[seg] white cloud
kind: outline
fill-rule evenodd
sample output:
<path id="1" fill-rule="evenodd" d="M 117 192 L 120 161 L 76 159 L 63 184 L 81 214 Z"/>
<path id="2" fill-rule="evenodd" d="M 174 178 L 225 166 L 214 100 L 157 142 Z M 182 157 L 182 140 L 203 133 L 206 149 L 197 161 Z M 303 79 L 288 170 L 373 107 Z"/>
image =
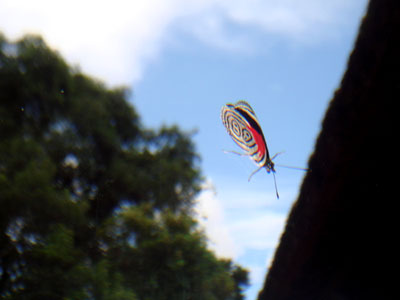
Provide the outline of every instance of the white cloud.
<path id="1" fill-rule="evenodd" d="M 256 295 L 264 281 L 266 272 L 270 265 L 281 235 L 284 229 L 287 211 L 290 204 L 284 197 L 277 201 L 274 191 L 269 193 L 255 191 L 250 192 L 231 183 L 228 188 L 219 187 L 217 193 L 212 180 L 208 180 L 204 186 L 204 190 L 198 198 L 196 207 L 200 224 L 204 227 L 206 234 L 210 241 L 209 246 L 220 257 L 233 258 L 249 271 L 251 288 L 247 291 L 248 295 Z M 292 191 L 284 190 L 282 194 L 293 195 Z"/>
<path id="2" fill-rule="evenodd" d="M 345 21 L 343 13 L 350 10 L 354 6 L 356 1 L 337 0 L 328 2 L 319 0 L 302 0 L 304 1 L 292 0 L 270 1 L 255 0 L 243 1 L 237 0 L 224 3 L 226 8 L 227 14 L 233 21 L 243 24 L 250 25 L 255 25 L 268 32 L 280 34 L 299 40 L 306 38 L 307 35 L 314 35 L 321 30 L 326 31 L 328 25 L 339 25 Z"/>
<path id="3" fill-rule="evenodd" d="M 150 0 L 143 1 L 135 0 L 72 0 L 68 1 L 46 0 L 1 0 L 0 5 L 0 29 L 11 38 L 17 38 L 25 33 L 32 32 L 42 34 L 49 44 L 59 50 L 72 63 L 81 65 L 83 71 L 99 77 L 111 84 L 129 84 L 140 79 L 147 64 L 157 57 L 173 31 L 177 29 L 193 35 L 209 45 L 227 50 L 245 50 L 251 47 L 251 41 L 247 34 L 239 33 L 231 29 L 228 24 L 244 27 L 255 28 L 267 34 L 276 34 L 287 40 L 315 40 L 334 33 L 336 29 L 353 8 L 366 0 L 351 1 L 337 0 L 328 2 L 317 0 L 298 1 L 294 0 L 271 1 L 251 0 Z"/>
<path id="4" fill-rule="evenodd" d="M 280 235 L 283 229 L 286 218 L 285 214 L 281 213 L 273 213 L 265 212 L 261 214 L 254 212 L 252 217 L 245 213 L 243 218 L 234 222 L 229 229 L 234 233 L 235 240 L 241 241 L 241 245 L 243 248 L 260 250 L 273 249 L 276 247 Z"/>
<path id="5" fill-rule="evenodd" d="M 6 34 L 15 38 L 25 33 L 31 32 L 42 34 L 52 47 L 60 50 L 71 63 L 79 63 L 84 71 L 95 75 L 106 80 L 111 84 L 122 83 L 128 83 L 139 79 L 145 64 L 156 55 L 159 50 L 163 34 L 174 15 L 172 1 L 153 0 L 149 1 L 127 1 L 119 0 L 109 1 L 75 0 L 65 1 L 43 0 L 32 1 L 26 0 L 5 0 L 0 3 L 0 26 Z"/>
<path id="6" fill-rule="evenodd" d="M 237 258 L 241 251 L 233 239 L 232 234 L 225 216 L 224 209 L 222 204 L 217 197 L 215 189 L 210 179 L 205 185 L 202 192 L 197 200 L 196 210 L 199 222 L 204 229 L 208 239 L 209 248 L 213 250 L 219 257 L 232 258 Z"/>
<path id="7" fill-rule="evenodd" d="M 205 229 L 207 235 L 210 241 L 210 246 L 219 256 L 237 258 L 250 250 L 273 250 L 277 245 L 280 235 L 283 230 L 286 218 L 286 208 L 277 212 L 271 209 L 279 205 L 274 195 L 271 196 L 275 203 L 266 201 L 265 195 L 254 193 L 250 195 L 244 195 L 245 191 L 236 190 L 231 193 L 224 193 L 228 200 L 224 201 L 218 197 L 214 187 L 212 181 L 208 180 L 203 191 L 198 198 L 196 209 L 200 223 Z M 246 199 L 245 203 L 242 199 Z"/>

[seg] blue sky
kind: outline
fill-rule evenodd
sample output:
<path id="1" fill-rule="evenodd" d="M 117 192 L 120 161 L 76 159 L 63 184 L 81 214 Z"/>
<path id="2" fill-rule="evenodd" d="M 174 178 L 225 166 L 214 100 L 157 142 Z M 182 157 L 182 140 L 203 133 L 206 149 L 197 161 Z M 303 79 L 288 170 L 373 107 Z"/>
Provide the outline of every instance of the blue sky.
<path id="1" fill-rule="evenodd" d="M 339 85 L 363 15 L 367 4 L 367 0 L 303 0 L 260 1 L 256 0 L 190 0 L 108 1 L 0 0 L 0 29 L 8 38 L 15 39 L 28 32 L 39 33 L 73 65 L 79 65 L 82 71 L 105 81 L 109 86 L 126 85 L 133 89 L 131 100 L 141 117 L 144 125 L 150 127 L 176 124 L 185 130 L 197 130 L 194 140 L 201 159 L 201 168 L 206 181 L 197 206 L 200 221 L 210 239 L 209 245 L 220 257 L 230 257 L 250 270 L 251 286 L 247 292 L 247 300 L 255 299 L 282 232 L 288 212 L 298 193 L 304 172 L 277 167 L 276 178 L 280 195 L 279 201 L 275 196 L 273 177 L 265 172 L 260 172 L 248 183 L 247 178 L 256 167 L 249 159 L 226 153 L 221 150 L 239 150 L 226 132 L 219 117 L 221 108 L 225 103 L 245 99 L 252 105 L 260 121 L 271 154 L 281 151 L 286 151 L 274 161 L 286 165 L 306 167 L 320 129 L 322 119 L 335 90 Z"/>

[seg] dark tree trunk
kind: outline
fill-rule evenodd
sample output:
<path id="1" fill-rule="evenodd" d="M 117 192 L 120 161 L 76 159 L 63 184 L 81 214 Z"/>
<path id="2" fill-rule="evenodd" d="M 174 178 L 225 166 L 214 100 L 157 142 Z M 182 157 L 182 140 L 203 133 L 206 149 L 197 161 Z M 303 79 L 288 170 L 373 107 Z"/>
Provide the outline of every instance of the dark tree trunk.
<path id="1" fill-rule="evenodd" d="M 397 264 L 400 253 L 394 249 L 400 234 L 398 230 L 397 194 L 398 150 L 397 139 L 399 135 L 395 120 L 399 110 L 395 103 L 400 103 L 400 0 L 371 0 L 356 41 L 354 50 L 349 59 L 347 70 L 326 114 L 314 153 L 309 162 L 309 171 L 303 183 L 299 198 L 293 207 L 263 289 L 260 293 L 259 300 L 314 299 L 400 299 L 397 287 L 398 272 Z"/>

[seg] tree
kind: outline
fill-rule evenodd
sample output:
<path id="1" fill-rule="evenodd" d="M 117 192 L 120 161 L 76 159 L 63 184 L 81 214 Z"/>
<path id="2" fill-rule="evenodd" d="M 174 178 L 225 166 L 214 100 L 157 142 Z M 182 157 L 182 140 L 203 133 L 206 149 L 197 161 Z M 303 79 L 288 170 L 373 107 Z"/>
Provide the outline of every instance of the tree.
<path id="1" fill-rule="evenodd" d="M 184 133 L 175 126 L 151 130 L 143 128 L 138 115 L 128 102 L 129 92 L 126 88 L 108 89 L 101 83 L 68 66 L 58 53 L 48 48 L 39 36 L 27 36 L 15 43 L 8 42 L 4 36 L 0 36 L 0 294 L 7 299 L 136 299 L 161 299 L 161 294 L 193 299 L 229 299 L 235 292 L 235 280 L 232 272 L 206 248 L 205 236 L 200 232 L 192 216 L 193 200 L 200 189 L 201 179 L 197 155 L 189 133 Z"/>
<path id="2" fill-rule="evenodd" d="M 400 67 L 400 2 L 395 0 L 371 0 L 361 26 L 342 81 L 331 102 L 325 116 L 320 134 L 316 142 L 315 151 L 309 162 L 309 171 L 304 180 L 299 197 L 290 214 L 272 265 L 267 276 L 264 287 L 259 296 L 259 300 L 320 299 L 398 299 L 398 278 L 393 275 L 398 256 L 396 244 L 398 233 L 397 185 L 399 180 L 394 174 L 398 153 L 397 140 L 398 132 L 396 124 L 398 115 L 397 101 L 400 97 L 399 71 Z M 379 163 L 384 160 L 391 163 Z"/>
<path id="3" fill-rule="evenodd" d="M 128 285 L 137 292 L 140 299 L 227 299 L 234 293 L 234 281 L 226 267 L 226 262 L 217 259 L 211 251 L 207 249 L 205 236 L 198 228 L 193 218 L 187 214 L 185 210 L 177 212 L 168 209 L 156 212 L 151 205 L 145 204 L 138 206 L 133 206 L 123 209 L 115 219 L 114 223 L 110 228 L 109 239 L 114 239 L 114 242 L 108 242 L 113 248 L 108 251 L 111 260 L 117 262 L 116 267 L 126 276 Z"/>

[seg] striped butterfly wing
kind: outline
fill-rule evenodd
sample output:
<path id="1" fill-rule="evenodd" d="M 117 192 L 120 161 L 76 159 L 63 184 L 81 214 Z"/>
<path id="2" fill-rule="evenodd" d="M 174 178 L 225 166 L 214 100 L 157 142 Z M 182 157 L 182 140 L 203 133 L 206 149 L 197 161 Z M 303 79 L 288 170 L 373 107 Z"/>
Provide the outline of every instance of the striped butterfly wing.
<path id="1" fill-rule="evenodd" d="M 229 103 L 222 107 L 221 114 L 221 118 L 229 134 L 239 147 L 240 146 L 260 168 L 267 165 L 271 162 L 268 150 L 264 136 L 254 111 L 248 103 L 242 100 L 233 105 Z"/>

